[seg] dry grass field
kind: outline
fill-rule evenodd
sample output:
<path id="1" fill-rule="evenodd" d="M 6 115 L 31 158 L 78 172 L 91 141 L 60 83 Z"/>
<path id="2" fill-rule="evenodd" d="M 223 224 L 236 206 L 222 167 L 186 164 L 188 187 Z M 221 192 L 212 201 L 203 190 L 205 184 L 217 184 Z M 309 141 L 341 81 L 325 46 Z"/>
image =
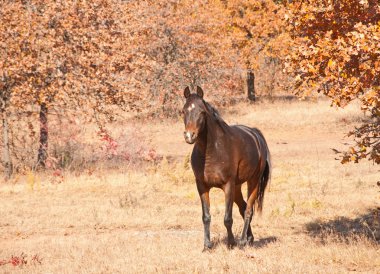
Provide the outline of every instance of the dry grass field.
<path id="1" fill-rule="evenodd" d="M 311 102 L 281 101 L 252 105 L 241 103 L 222 111 L 223 118 L 230 124 L 240 123 L 261 128 L 268 141 L 273 161 L 273 173 L 271 183 L 265 195 L 263 214 L 253 219 L 254 246 L 243 249 L 235 248 L 229 251 L 226 247 L 226 231 L 223 224 L 224 206 L 224 196 L 222 191 L 216 189 L 211 191 L 211 233 L 215 247 L 211 252 L 203 253 L 203 225 L 201 219 L 201 206 L 187 161 L 192 148 L 184 142 L 182 121 L 157 120 L 143 123 L 141 130 L 164 159 L 155 165 L 149 164 L 143 168 L 132 168 L 125 165 L 110 169 L 103 165 L 98 165 L 95 171 L 82 173 L 66 172 L 62 183 L 53 183 L 49 174 L 34 174 L 41 182 L 31 187 L 28 177 L 20 177 L 17 181 L 0 184 L 0 273 L 260 273 L 345 273 L 349 272 L 380 273 L 380 245 L 374 238 L 380 229 L 379 218 L 375 213 L 380 204 L 379 188 L 376 184 L 380 179 L 380 168 L 367 161 L 357 164 L 341 165 L 331 148 L 343 148 L 343 135 L 363 118 L 357 106 L 351 106 L 343 110 L 332 109 L 327 101 Z M 240 236 L 243 222 L 235 205 L 233 230 L 236 237 Z M 115 126 L 115 130 L 122 130 L 132 123 L 137 123 L 133 117 Z M 25 262 L 8 263 L 12 256 L 14 261 L 23 256 Z"/>

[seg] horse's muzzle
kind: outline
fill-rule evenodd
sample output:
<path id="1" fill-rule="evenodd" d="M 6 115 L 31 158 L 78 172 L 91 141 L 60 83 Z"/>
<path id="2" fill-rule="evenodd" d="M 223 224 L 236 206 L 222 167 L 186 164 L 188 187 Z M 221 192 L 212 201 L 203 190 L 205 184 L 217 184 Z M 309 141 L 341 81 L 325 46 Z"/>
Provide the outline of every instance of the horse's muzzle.
<path id="1" fill-rule="evenodd" d="M 193 144 L 196 140 L 197 136 L 198 135 L 193 132 L 185 131 L 184 134 L 185 141 L 189 144 Z"/>

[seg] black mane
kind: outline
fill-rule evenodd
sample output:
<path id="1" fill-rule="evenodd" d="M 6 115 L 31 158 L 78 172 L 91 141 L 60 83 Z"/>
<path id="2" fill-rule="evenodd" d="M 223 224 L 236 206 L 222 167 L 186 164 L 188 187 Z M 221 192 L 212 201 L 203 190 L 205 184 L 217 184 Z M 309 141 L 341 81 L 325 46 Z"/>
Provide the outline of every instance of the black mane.
<path id="1" fill-rule="evenodd" d="M 223 128 L 226 126 L 228 126 L 227 124 L 222 118 L 220 114 L 212 105 L 207 102 L 203 100 L 203 102 L 205 105 L 208 112 L 215 121 Z"/>

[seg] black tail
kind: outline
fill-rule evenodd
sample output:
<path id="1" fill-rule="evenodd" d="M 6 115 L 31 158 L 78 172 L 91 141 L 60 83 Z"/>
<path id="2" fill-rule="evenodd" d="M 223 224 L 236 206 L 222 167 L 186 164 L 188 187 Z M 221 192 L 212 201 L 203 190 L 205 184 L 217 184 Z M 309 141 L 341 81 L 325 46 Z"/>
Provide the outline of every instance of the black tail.
<path id="1" fill-rule="evenodd" d="M 268 145 L 262 133 L 259 129 L 255 128 L 252 128 L 253 132 L 256 136 L 258 143 L 262 145 L 257 148 L 264 154 L 262 155 L 266 155 L 264 172 L 263 171 L 258 184 L 258 190 L 257 197 L 255 203 L 257 212 L 260 213 L 262 212 L 265 190 L 270 180 L 271 174 L 271 157 Z M 262 162 L 260 160 L 260 167 Z"/>
<path id="2" fill-rule="evenodd" d="M 269 154 L 268 157 L 268 159 L 266 161 L 266 165 L 263 173 L 259 183 L 258 194 L 256 202 L 257 208 L 257 212 L 260 213 L 261 213 L 263 207 L 263 203 L 265 190 L 270 180 L 271 167 L 269 158 Z"/>

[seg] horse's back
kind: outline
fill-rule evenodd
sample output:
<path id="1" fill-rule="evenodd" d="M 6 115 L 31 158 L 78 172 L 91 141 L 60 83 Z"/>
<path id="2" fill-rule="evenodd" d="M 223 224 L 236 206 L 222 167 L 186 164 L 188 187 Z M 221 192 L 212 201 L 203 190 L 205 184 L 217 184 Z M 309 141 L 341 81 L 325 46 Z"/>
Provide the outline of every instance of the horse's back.
<path id="1" fill-rule="evenodd" d="M 268 146 L 263 134 L 260 130 L 256 128 L 252 128 L 244 125 L 233 125 L 235 126 L 230 127 L 234 129 L 235 133 L 244 143 L 250 147 L 254 144 L 256 145 L 256 149 L 262 151 L 267 150 Z"/>

